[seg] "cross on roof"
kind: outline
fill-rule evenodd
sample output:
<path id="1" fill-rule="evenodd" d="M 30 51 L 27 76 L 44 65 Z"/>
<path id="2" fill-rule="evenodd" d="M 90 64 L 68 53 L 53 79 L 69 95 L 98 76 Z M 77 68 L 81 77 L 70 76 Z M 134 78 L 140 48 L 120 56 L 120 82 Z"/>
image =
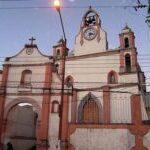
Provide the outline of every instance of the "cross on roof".
<path id="1" fill-rule="evenodd" d="M 31 45 L 33 45 L 33 43 L 36 39 L 32 37 L 29 39 L 31 41 Z"/>
<path id="2" fill-rule="evenodd" d="M 92 6 L 90 4 L 89 9 L 92 9 Z"/>

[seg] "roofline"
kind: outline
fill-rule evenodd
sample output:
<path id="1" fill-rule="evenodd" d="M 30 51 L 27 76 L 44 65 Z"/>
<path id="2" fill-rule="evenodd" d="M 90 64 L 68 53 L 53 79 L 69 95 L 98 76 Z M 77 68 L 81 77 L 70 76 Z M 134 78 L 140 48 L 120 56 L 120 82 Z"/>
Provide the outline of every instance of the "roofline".
<path id="1" fill-rule="evenodd" d="M 27 48 L 25 44 L 25 47 L 15 55 L 14 55 L 10 57 L 6 57 L 5 60 L 5 61 L 9 61 L 11 59 L 16 57 L 20 54 Z M 38 48 L 37 46 L 32 48 L 36 48 L 39 53 L 43 56 L 48 58 L 51 59 L 54 57 L 52 56 L 46 55 L 41 52 Z"/>

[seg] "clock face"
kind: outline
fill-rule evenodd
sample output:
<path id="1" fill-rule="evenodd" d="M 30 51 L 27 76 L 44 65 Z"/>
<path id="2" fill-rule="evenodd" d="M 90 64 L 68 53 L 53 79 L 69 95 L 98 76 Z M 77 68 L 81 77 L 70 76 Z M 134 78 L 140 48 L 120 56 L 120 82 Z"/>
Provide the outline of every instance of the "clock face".
<path id="1" fill-rule="evenodd" d="M 84 38 L 87 40 L 92 40 L 96 37 L 97 33 L 95 29 L 93 28 L 87 28 L 84 32 Z"/>
<path id="2" fill-rule="evenodd" d="M 26 52 L 29 56 L 30 55 L 33 53 L 33 49 L 32 48 L 28 48 L 27 50 L 26 48 Z"/>

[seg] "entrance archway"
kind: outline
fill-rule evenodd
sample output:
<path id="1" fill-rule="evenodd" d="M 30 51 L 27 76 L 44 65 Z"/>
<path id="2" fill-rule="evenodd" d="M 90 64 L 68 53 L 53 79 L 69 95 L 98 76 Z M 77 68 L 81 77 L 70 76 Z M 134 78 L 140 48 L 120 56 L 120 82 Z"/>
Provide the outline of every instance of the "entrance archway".
<path id="1" fill-rule="evenodd" d="M 21 100 L 16 103 L 16 100 L 13 101 L 7 105 L 5 114 L 4 115 L 6 121 L 5 128 L 5 132 L 3 138 L 4 145 L 4 149 L 6 149 L 7 146 L 6 146 L 8 142 L 12 144 L 14 149 L 15 150 L 27 150 L 36 145 L 37 136 L 37 132 L 38 128 L 37 124 L 40 116 L 39 113 L 40 108 L 39 108 L 38 104 L 34 104 L 36 103 L 34 100 L 34 103 L 28 99 L 28 100 L 25 101 Z"/>

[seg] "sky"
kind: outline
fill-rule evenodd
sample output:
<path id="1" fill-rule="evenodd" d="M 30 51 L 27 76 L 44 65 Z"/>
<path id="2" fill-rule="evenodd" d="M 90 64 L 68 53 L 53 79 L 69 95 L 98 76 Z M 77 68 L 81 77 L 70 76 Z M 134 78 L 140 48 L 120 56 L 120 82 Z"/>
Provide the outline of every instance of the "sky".
<path id="1" fill-rule="evenodd" d="M 36 43 L 41 52 L 47 55 L 52 55 L 52 46 L 63 36 L 59 18 L 58 13 L 55 9 L 51 7 L 53 3 L 53 0 L 0 0 L 0 49 L 0 57 L 8 57 L 14 55 L 19 52 L 23 48 L 25 44 L 29 43 L 29 38 L 33 36 L 36 40 Z M 119 46 L 119 37 L 118 35 L 124 27 L 126 23 L 131 27 L 135 34 L 136 38 L 136 45 L 141 63 L 143 63 L 143 67 L 147 65 L 141 61 L 148 60 L 150 57 L 150 49 L 149 51 L 150 43 L 150 28 L 145 22 L 145 17 L 147 14 L 146 8 L 140 9 L 136 12 L 133 8 L 117 8 L 113 6 L 123 5 L 124 6 L 129 5 L 133 5 L 137 4 L 135 0 L 61 0 L 63 7 L 61 9 L 67 40 L 67 44 L 70 50 L 74 50 L 74 45 L 75 37 L 80 29 L 80 25 L 82 17 L 87 10 L 90 5 L 99 13 L 101 20 L 102 24 L 102 28 L 107 32 L 109 48 L 115 48 Z M 12 7 L 18 8 L 23 7 L 50 7 L 48 8 L 20 9 L 3 9 L 1 8 Z M 141 68 L 148 73 L 146 73 L 147 81 L 150 77 L 150 68 L 145 68 Z M 147 0 L 141 0 L 142 4 L 147 4 Z M 100 6 L 112 6 L 108 8 L 104 7 L 97 7 Z"/>

